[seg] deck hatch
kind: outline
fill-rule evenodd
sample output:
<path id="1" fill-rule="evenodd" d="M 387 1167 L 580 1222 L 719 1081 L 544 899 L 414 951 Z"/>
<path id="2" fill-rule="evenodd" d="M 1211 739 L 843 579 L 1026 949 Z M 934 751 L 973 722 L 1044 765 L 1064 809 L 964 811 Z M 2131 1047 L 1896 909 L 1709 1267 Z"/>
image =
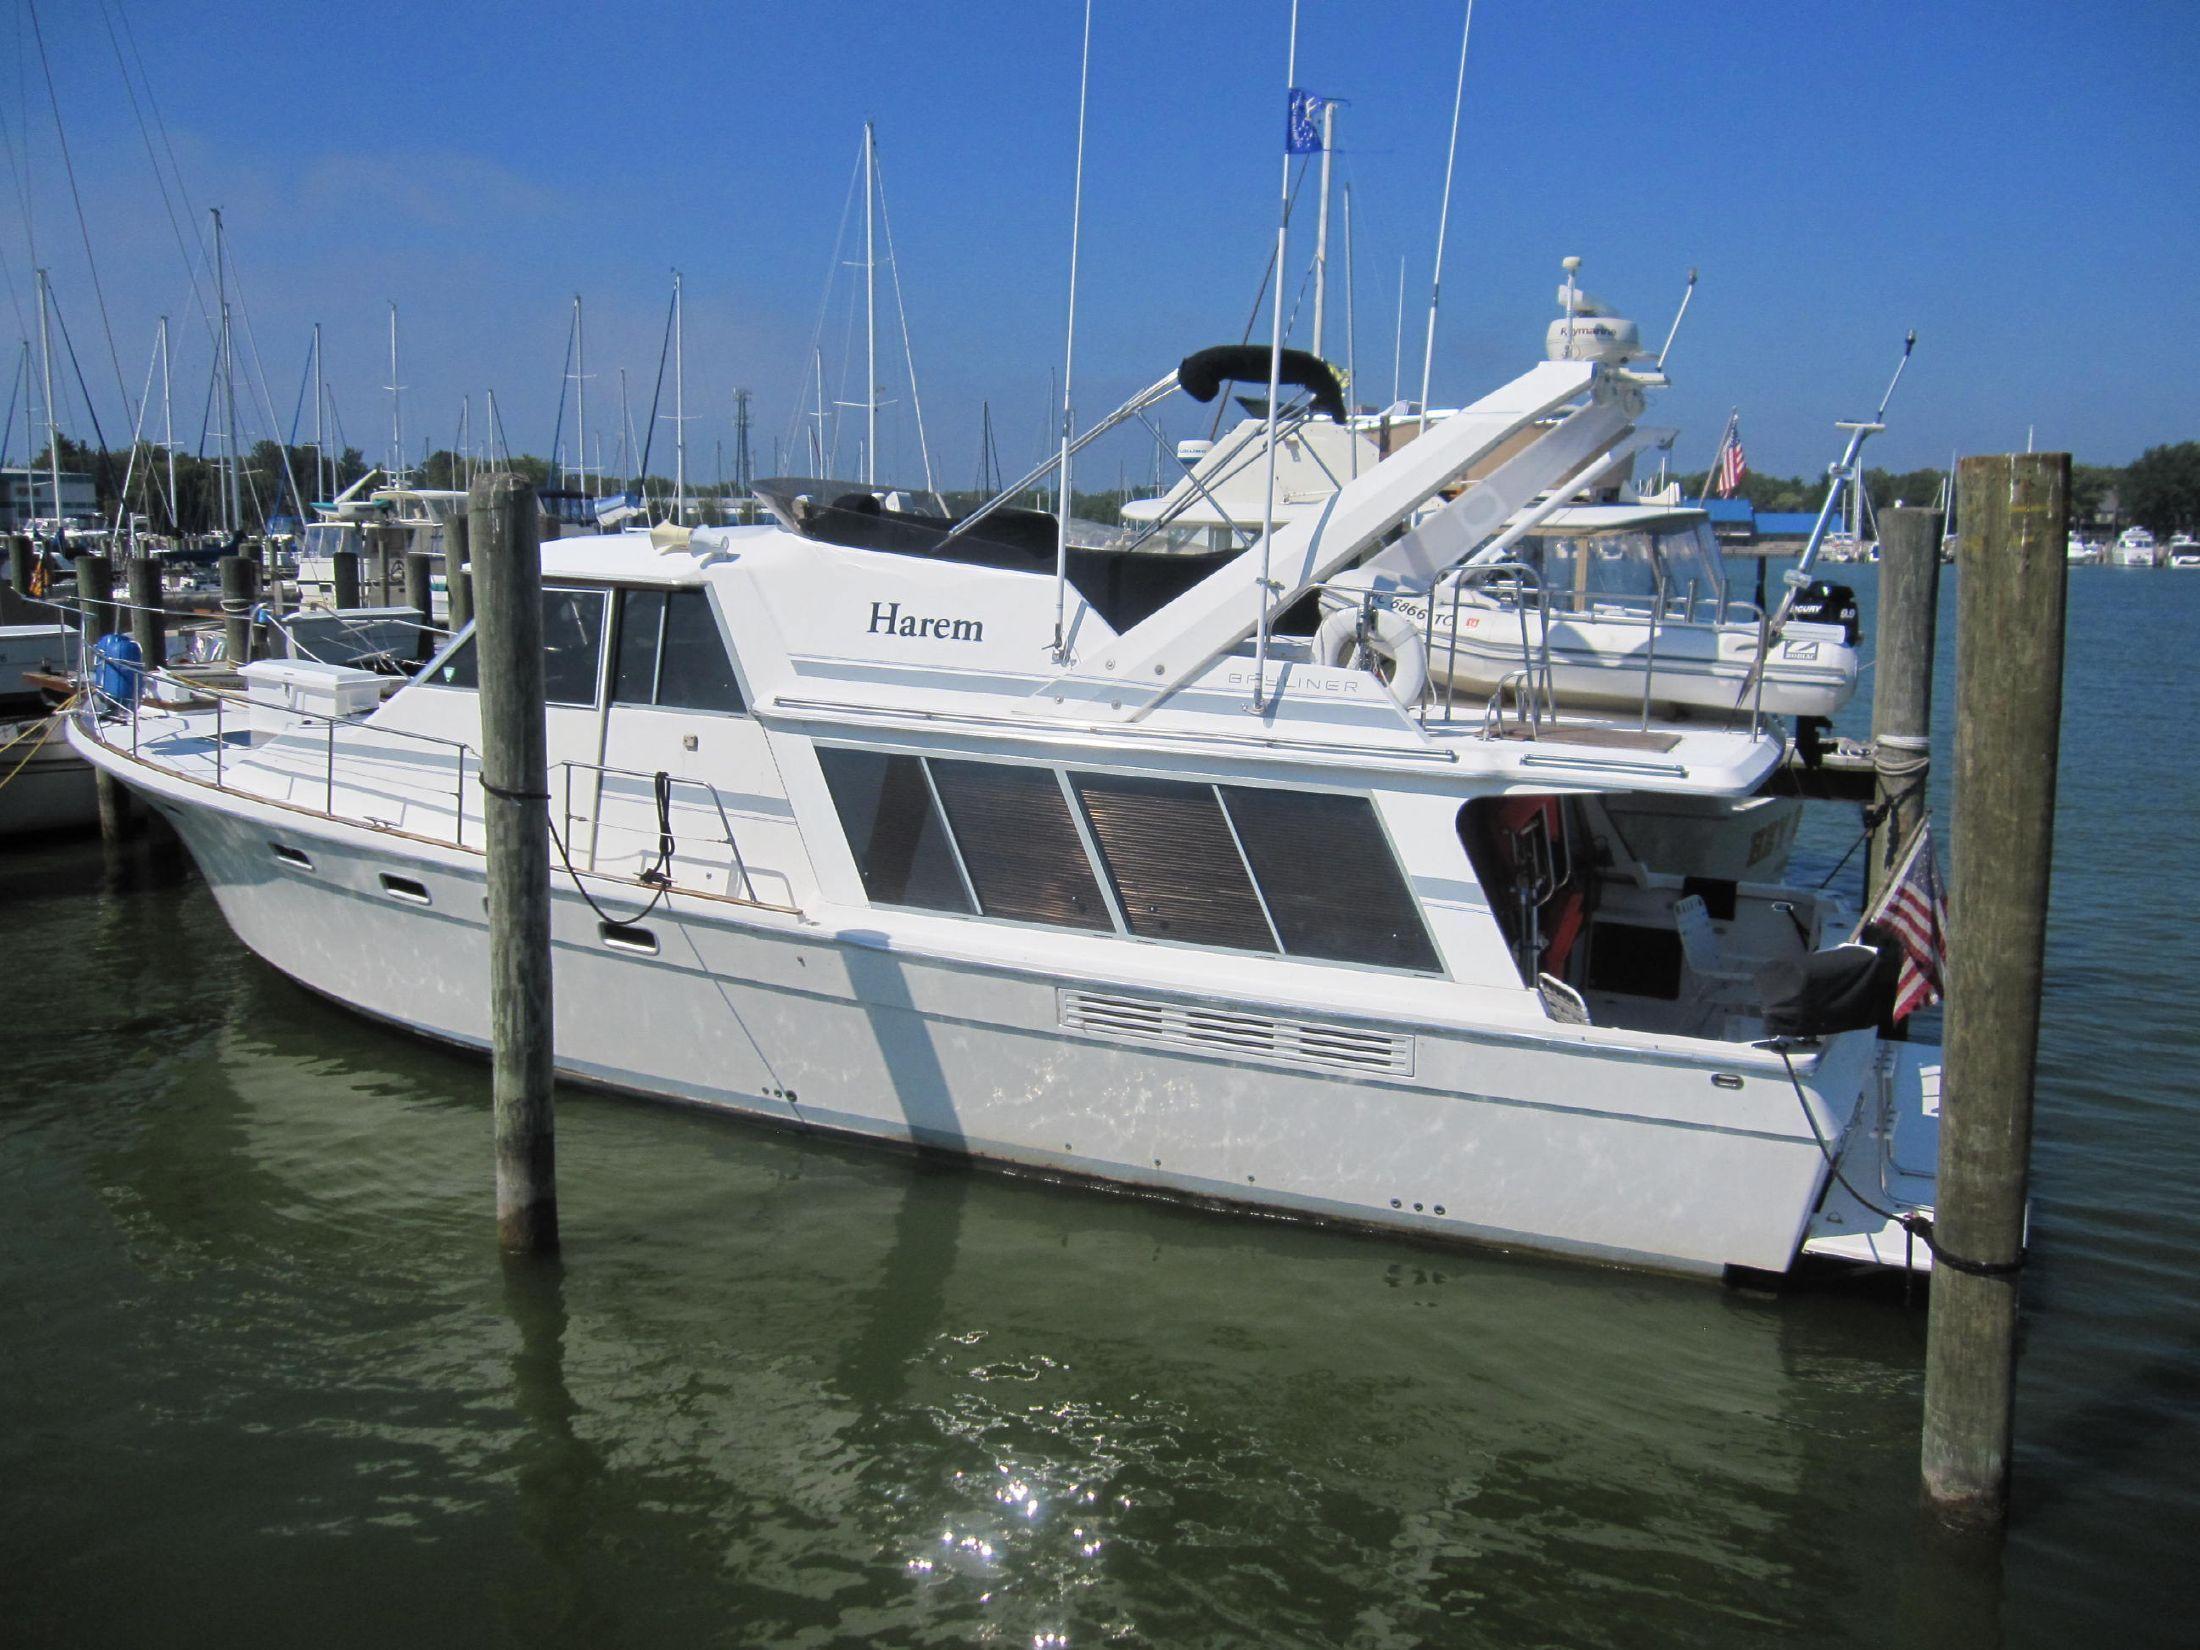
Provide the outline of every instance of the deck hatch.
<path id="1" fill-rule="evenodd" d="M 1061 1027 L 1136 1042 L 1147 1042 L 1228 1055 L 1241 1055 L 1327 1069 L 1411 1077 L 1414 1067 L 1414 1037 L 1365 1027 L 1293 1019 L 1164 1000 L 1062 988 L 1057 989 Z"/>

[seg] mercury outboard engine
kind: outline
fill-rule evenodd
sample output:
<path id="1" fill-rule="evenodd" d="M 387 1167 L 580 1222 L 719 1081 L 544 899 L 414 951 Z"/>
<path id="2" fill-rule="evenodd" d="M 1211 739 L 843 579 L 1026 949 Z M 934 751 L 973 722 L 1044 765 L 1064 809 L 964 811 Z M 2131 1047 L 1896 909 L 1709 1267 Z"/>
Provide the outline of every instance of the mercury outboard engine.
<path id="1" fill-rule="evenodd" d="M 1789 618 L 1798 621 L 1839 626 L 1842 630 L 1846 644 L 1852 648 L 1858 645 L 1860 637 L 1859 611 L 1853 590 L 1846 585 L 1815 579 L 1798 593 L 1789 610 Z"/>

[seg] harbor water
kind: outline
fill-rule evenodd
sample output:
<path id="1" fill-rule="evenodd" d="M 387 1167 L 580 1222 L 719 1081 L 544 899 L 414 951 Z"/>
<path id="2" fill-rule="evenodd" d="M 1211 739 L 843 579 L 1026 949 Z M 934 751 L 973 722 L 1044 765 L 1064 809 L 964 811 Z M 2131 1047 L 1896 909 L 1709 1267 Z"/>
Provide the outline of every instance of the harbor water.
<path id="1" fill-rule="evenodd" d="M 107 878 L 97 844 L 5 851 L 0 896 L 15 1006 L 0 1095 L 0 1641 L 12 1645 L 1066 1645 L 1465 1646 L 2187 1644 L 2200 1587 L 2200 1100 L 2195 1093 L 2192 707 L 2200 702 L 2200 577 L 2090 569 L 2072 574 L 2067 703 L 2010 1538 L 1999 1562 L 1934 1541 L 1914 1515 L 1925 1313 L 1888 1289 L 1747 1290 L 1498 1253 L 1450 1251 L 1018 1180 L 569 1089 L 558 1100 L 564 1263 L 506 1267 L 494 1251 L 486 1066 L 365 1023 L 297 989 L 243 953 L 196 879 Z M 1797 870 L 1825 875 L 1854 837 L 1854 809 L 1814 808 Z M 1955 579 L 1945 574 L 1938 693 L 1940 818 L 1952 716 Z M 1868 724 L 1869 683 L 1843 726 Z"/>

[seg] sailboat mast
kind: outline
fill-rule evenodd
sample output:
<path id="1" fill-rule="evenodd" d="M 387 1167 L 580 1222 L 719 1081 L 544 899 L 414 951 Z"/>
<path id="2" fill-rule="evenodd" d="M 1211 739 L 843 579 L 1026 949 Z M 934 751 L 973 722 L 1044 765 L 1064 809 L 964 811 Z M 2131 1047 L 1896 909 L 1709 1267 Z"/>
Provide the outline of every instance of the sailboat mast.
<path id="1" fill-rule="evenodd" d="M 394 485 L 401 483 L 404 469 L 404 456 L 401 427 L 401 385 L 399 381 L 398 320 L 397 307 L 393 299 L 389 304 L 389 344 L 391 411 L 391 450 L 389 468 L 390 481 Z"/>
<path id="2" fill-rule="evenodd" d="M 575 337 L 575 372 L 577 419 L 579 432 L 580 466 L 583 490 L 592 498 L 596 496 L 588 481 L 589 463 L 585 401 L 585 341 L 582 298 L 576 293 L 573 300 L 573 321 Z"/>
<path id="3" fill-rule="evenodd" d="M 167 315 L 160 316 L 159 331 L 163 400 L 163 444 L 167 454 L 168 501 L 171 532 L 180 534 L 180 503 L 177 492 L 175 445 L 173 431 L 169 335 Z"/>
<path id="4" fill-rule="evenodd" d="M 684 364 L 684 323 L 682 297 L 682 276 L 675 269 L 673 303 L 675 388 L 675 524 L 685 524 L 686 515 L 685 462 Z"/>
<path id="5" fill-rule="evenodd" d="M 865 398 L 866 416 L 866 437 L 863 480 L 868 487 L 876 484 L 877 435 L 877 401 L 875 255 L 875 132 L 871 122 L 866 121 L 864 128 L 866 319 L 866 343 L 867 377 Z"/>
<path id="6" fill-rule="evenodd" d="M 226 258 L 223 219 L 219 208 L 210 209 L 213 222 L 218 301 L 220 311 L 219 370 L 221 374 L 221 399 L 224 415 L 225 472 L 223 493 L 225 533 L 235 534 L 242 526 L 237 422 L 234 383 L 233 336 L 230 310 L 226 295 Z"/>
<path id="7" fill-rule="evenodd" d="M 54 516 L 57 526 L 62 520 L 57 428 L 55 419 L 50 341 L 48 285 L 49 277 L 46 268 L 37 270 L 41 362 L 48 442 L 49 471 Z"/>
<path id="8" fill-rule="evenodd" d="M 1356 372 L 1356 294 L 1351 184 L 1346 182 L 1343 192 L 1343 206 L 1346 276 L 1346 377 L 1349 388 L 1347 400 L 1348 415 L 1357 404 L 1359 393 Z M 1356 478 L 1359 446 L 1356 435 L 1350 445 L 1351 476 Z"/>
<path id="9" fill-rule="evenodd" d="M 321 324 L 316 321 L 313 326 L 314 391 L 315 403 L 314 442 L 316 450 L 315 480 L 317 493 L 325 498 L 333 496 L 334 489 L 325 473 L 327 456 L 325 439 L 322 334 Z"/>
<path id="10" fill-rule="evenodd" d="M 1334 100 L 1324 100 L 1322 110 L 1322 151 L 1320 168 L 1312 327 L 1312 351 L 1318 357 L 1322 356 L 1326 303 L 1326 284 L 1330 215 L 1332 161 L 1336 104 Z"/>

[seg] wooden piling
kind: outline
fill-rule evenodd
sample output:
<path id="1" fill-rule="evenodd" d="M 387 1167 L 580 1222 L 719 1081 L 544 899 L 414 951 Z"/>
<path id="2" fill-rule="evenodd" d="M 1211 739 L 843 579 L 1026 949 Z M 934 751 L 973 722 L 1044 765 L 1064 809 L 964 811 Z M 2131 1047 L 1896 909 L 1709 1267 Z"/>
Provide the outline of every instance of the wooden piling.
<path id="1" fill-rule="evenodd" d="M 360 606 L 360 591 L 361 587 L 359 553 L 352 550 L 338 550 L 331 556 L 331 598 L 334 607 L 339 610 L 355 609 Z"/>
<path id="2" fill-rule="evenodd" d="M 9 536 L 10 583 L 18 596 L 30 597 L 35 555 L 35 548 L 30 537 L 22 533 Z"/>
<path id="3" fill-rule="evenodd" d="M 404 583 L 405 603 L 413 612 L 415 623 L 411 656 L 415 662 L 424 662 L 433 650 L 432 586 L 431 582 L 432 556 L 424 550 L 410 550 L 404 557 Z"/>
<path id="4" fill-rule="evenodd" d="M 1958 1528 L 1997 1529 L 2006 1515 L 2018 1313 L 2062 695 L 2069 456 L 2042 453 L 1964 459 L 1960 466 L 1959 632 L 1948 995 L 1935 1225 L 1936 1262 L 1929 1316 L 1921 1470 L 1926 1504 Z"/>
<path id="5" fill-rule="evenodd" d="M 455 636 L 473 617 L 471 570 L 468 563 L 469 544 L 468 518 L 458 514 L 445 522 L 444 552 L 447 592 L 447 623 L 450 632 Z"/>
<path id="6" fill-rule="evenodd" d="M 221 607 L 224 618 L 224 657 L 232 667 L 240 667 L 250 661 L 252 653 L 252 612 L 256 602 L 258 569 L 257 560 L 244 556 L 229 556 L 220 559 Z"/>
<path id="7" fill-rule="evenodd" d="M 113 601 L 113 568 L 108 556 L 98 553 L 87 553 L 75 557 L 78 604 L 86 645 L 116 630 L 116 610 Z"/>
<path id="8" fill-rule="evenodd" d="M 1872 831 L 1867 868 L 1867 909 L 1877 900 L 1901 850 L 1924 815 L 1930 763 L 1931 706 L 1940 563 L 1941 513 L 1931 508 L 1891 508 L 1879 512 L 1880 548 L 1874 673 L 1873 736 L 1876 804 L 1881 820 Z"/>
<path id="9" fill-rule="evenodd" d="M 538 527 L 533 488 L 520 476 L 498 473 L 475 481 L 469 497 L 469 540 L 480 585 L 477 637 L 491 966 L 490 995 L 498 1230 L 507 1251 L 549 1251 L 558 1245 L 555 1175 L 547 757 Z"/>
<path id="10" fill-rule="evenodd" d="M 127 567 L 127 589 L 133 638 L 137 644 L 144 669 L 149 672 L 165 666 L 166 620 L 160 562 L 149 555 L 132 558 Z"/>

